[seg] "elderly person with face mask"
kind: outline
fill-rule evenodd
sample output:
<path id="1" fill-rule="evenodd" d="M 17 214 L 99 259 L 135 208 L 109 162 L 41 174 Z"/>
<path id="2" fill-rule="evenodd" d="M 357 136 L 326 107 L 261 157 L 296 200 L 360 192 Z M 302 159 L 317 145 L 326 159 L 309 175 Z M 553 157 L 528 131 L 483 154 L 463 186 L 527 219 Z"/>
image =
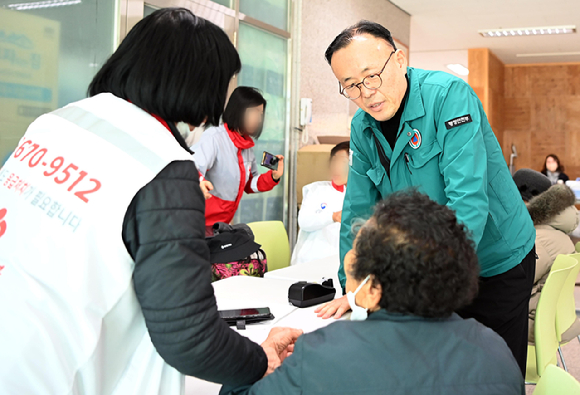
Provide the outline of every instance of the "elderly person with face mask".
<path id="1" fill-rule="evenodd" d="M 298 216 L 298 223 L 300 227 L 297 242 L 292 255 L 292 264 L 299 264 L 339 254 L 339 235 L 342 210 L 348 176 L 349 150 L 349 141 L 344 141 L 332 148 L 330 155 L 329 167 L 331 181 L 320 181 L 309 184 L 303 187 L 303 200 Z"/>
<path id="2" fill-rule="evenodd" d="M 535 235 L 534 226 L 508 170 L 499 144 L 491 128 L 481 103 L 471 87 L 462 80 L 447 73 L 409 68 L 404 52 L 397 49 L 389 31 L 377 23 L 362 21 L 340 33 L 326 50 L 326 59 L 331 67 L 342 95 L 360 107 L 351 123 L 351 158 L 349 184 L 343 205 L 340 249 L 342 260 L 352 245 L 351 223 L 354 218 L 366 216 L 378 201 L 397 191 L 414 186 L 438 203 L 446 205 L 456 213 L 458 220 L 468 228 L 479 259 L 480 290 L 473 303 L 457 312 L 463 317 L 471 317 L 493 329 L 505 339 L 524 373 L 527 359 L 527 307 L 534 277 L 535 257 L 534 247 Z M 318 310 L 322 317 L 339 316 L 350 308 L 344 296 Z M 338 275 L 344 288 L 346 281 L 346 274 L 342 265 Z"/>
<path id="3" fill-rule="evenodd" d="M 374 215 L 360 228 L 352 249 L 345 256 L 346 291 L 352 311 L 351 321 L 340 321 L 311 333 L 302 335 L 295 344 L 293 354 L 271 375 L 250 387 L 222 389 L 222 394 L 404 394 L 425 395 L 437 394 L 504 395 L 522 395 L 524 388 L 523 378 L 510 350 L 499 336 L 473 319 L 463 319 L 453 312 L 470 303 L 477 292 L 479 270 L 476 253 L 463 225 L 458 222 L 452 210 L 434 202 L 424 195 L 411 191 L 393 194 L 377 205 Z"/>

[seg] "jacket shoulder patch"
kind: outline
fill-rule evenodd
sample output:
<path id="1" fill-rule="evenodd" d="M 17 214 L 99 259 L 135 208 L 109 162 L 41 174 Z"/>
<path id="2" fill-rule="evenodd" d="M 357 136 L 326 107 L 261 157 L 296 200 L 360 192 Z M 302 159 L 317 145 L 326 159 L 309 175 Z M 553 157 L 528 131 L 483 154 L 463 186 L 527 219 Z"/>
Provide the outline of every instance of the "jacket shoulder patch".
<path id="1" fill-rule="evenodd" d="M 445 122 L 446 129 L 448 130 L 454 127 L 462 125 L 468 123 L 472 122 L 472 118 L 471 118 L 470 114 L 466 114 L 466 115 L 455 118 Z"/>

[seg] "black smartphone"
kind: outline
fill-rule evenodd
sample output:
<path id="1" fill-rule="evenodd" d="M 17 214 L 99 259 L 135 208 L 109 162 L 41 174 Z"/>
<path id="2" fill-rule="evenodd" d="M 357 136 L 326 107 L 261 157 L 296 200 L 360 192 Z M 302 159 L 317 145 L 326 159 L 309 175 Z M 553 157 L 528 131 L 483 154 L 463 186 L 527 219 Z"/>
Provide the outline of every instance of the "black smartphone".
<path id="1" fill-rule="evenodd" d="M 278 164 L 279 158 L 274 155 L 265 151 L 264 150 L 262 158 L 261 165 L 262 166 L 266 167 L 272 170 L 277 170 L 278 168 Z"/>
<path id="2" fill-rule="evenodd" d="M 220 317 L 227 323 L 231 325 L 235 325 L 237 321 L 242 320 L 246 321 L 248 323 L 257 322 L 274 319 L 273 315 L 268 307 L 263 308 L 252 308 L 244 309 L 222 310 L 218 311 Z"/>

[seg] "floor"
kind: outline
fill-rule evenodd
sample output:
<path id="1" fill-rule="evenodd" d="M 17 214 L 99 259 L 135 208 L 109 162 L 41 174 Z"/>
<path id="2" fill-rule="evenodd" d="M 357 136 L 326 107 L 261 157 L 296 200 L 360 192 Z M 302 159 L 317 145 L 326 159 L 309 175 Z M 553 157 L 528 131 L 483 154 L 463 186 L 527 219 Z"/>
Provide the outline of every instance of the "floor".
<path id="1" fill-rule="evenodd" d="M 580 342 L 575 340 L 562 347 L 564 358 L 566 362 L 568 369 L 569 373 L 573 375 L 576 379 L 580 381 Z M 580 309 L 580 286 L 577 285 L 575 291 L 575 297 L 577 309 Z M 533 385 L 527 385 L 526 388 L 526 394 L 532 394 L 534 387 Z"/>

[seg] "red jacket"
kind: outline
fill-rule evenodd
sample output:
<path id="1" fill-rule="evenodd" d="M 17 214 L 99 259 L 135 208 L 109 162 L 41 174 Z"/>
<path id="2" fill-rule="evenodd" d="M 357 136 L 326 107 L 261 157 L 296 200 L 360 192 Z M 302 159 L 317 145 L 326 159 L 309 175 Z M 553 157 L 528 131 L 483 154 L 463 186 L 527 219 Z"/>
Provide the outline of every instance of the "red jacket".
<path id="1" fill-rule="evenodd" d="M 250 137 L 241 135 L 228 129 L 226 123 L 216 127 L 210 128 L 203 133 L 199 142 L 192 147 L 194 154 L 194 160 L 202 176 L 213 184 L 212 197 L 206 201 L 206 226 L 210 226 L 217 222 L 231 222 L 235 214 L 244 191 L 248 193 L 264 192 L 272 190 L 280 181 L 274 181 L 271 170 L 263 174 L 260 174 L 253 150 L 254 142 Z"/>

